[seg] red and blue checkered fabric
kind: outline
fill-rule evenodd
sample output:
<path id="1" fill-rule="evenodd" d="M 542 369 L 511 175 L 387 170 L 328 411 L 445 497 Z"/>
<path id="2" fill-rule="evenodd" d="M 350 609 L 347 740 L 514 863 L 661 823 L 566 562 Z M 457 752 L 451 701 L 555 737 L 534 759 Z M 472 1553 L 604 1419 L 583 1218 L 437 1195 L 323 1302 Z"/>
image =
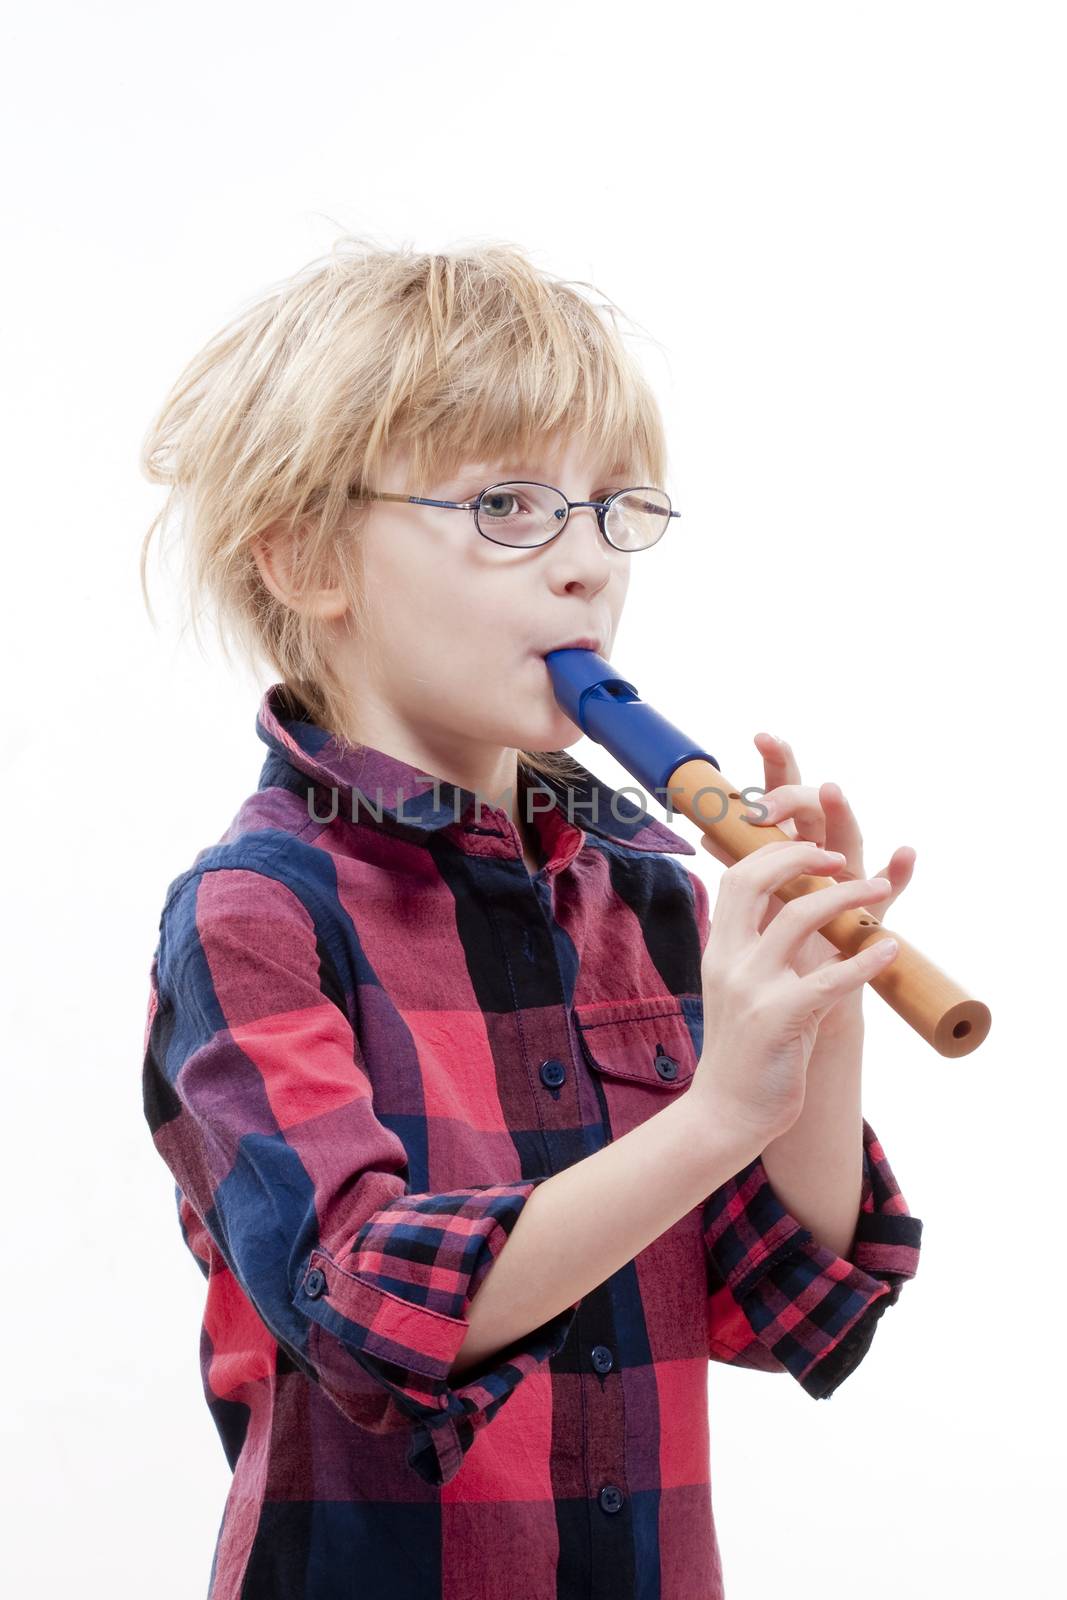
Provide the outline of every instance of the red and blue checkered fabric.
<path id="1" fill-rule="evenodd" d="M 182 1236 L 207 1281 L 200 1354 L 204 1394 L 234 1476 L 210 1565 L 209 1600 L 535 1600 L 582 1595 L 612 1600 L 715 1600 L 723 1588 L 710 1492 L 708 1360 L 792 1375 L 813 1398 L 828 1397 L 866 1354 L 879 1318 L 917 1268 L 922 1222 L 910 1215 L 876 1136 L 865 1122 L 862 1202 L 850 1260 L 828 1251 L 781 1205 L 758 1158 L 585 1297 L 450 1385 L 470 1303 L 537 1184 L 632 1129 L 686 1090 L 702 1050 L 701 951 L 710 926 L 704 882 L 673 857 L 696 852 L 686 840 L 588 772 L 570 789 L 520 769 L 521 792 L 535 787 L 541 870 L 531 875 L 510 812 L 370 747 L 343 748 L 277 683 L 264 694 L 255 726 L 269 749 L 257 785 L 224 834 L 168 886 L 151 971 L 143 1073 L 143 1105 L 156 1148 L 172 1174 Z"/>

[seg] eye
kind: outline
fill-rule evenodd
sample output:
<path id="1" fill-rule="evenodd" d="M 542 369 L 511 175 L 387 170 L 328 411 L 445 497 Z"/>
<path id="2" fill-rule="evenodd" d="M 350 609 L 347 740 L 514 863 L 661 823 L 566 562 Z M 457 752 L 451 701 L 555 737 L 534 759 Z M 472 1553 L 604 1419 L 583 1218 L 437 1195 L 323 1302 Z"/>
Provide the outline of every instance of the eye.
<path id="1" fill-rule="evenodd" d="M 512 514 L 514 508 L 524 503 L 519 496 L 511 490 L 501 489 L 485 495 L 481 504 L 481 513 L 491 519 L 504 518 Z"/>

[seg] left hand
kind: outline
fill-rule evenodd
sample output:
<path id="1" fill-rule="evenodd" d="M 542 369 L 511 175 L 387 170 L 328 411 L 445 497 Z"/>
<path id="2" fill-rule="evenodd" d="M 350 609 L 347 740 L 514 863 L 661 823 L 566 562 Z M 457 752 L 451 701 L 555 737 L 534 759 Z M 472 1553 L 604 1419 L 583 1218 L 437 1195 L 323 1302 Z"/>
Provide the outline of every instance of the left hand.
<path id="1" fill-rule="evenodd" d="M 829 876 L 838 881 L 868 878 L 863 861 L 863 841 L 855 815 L 838 785 L 827 781 L 817 788 L 801 784 L 799 768 L 790 746 L 769 733 L 758 733 L 753 739 L 764 760 L 765 794 L 749 803 L 749 811 L 759 808 L 751 819 L 754 825 L 775 825 L 792 838 L 808 840 L 845 855 L 845 864 Z M 881 894 L 871 890 L 871 908 L 881 920 L 911 879 L 916 852 L 905 844 L 894 851 L 887 866 L 868 876 L 888 878 L 890 887 Z M 815 932 L 801 945 L 791 963 L 798 976 L 804 976 L 831 959 L 846 959 L 822 934 Z M 863 984 L 825 1014 L 819 1031 L 861 1018 Z M 762 933 L 787 902 L 772 894 L 768 912 L 758 931 Z M 701 842 L 724 866 L 732 865 L 734 861 L 705 834 Z"/>

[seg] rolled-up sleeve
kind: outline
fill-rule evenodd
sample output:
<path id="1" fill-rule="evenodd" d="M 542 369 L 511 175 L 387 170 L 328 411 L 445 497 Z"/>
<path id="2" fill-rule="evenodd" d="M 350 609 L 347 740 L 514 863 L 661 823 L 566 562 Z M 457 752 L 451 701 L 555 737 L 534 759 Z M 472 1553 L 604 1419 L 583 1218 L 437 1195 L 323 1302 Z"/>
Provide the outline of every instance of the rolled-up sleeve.
<path id="1" fill-rule="evenodd" d="M 705 1202 L 702 1216 L 707 1270 L 706 1318 L 709 1359 L 769 1373 L 791 1373 L 812 1398 L 828 1398 L 867 1355 L 881 1315 L 899 1299 L 903 1283 L 917 1273 L 923 1222 L 910 1212 L 874 1130 L 864 1118 L 861 1201 L 849 1259 L 826 1248 L 782 1205 L 759 1156 L 716 1190 Z M 701 958 L 710 936 L 710 895 L 701 875 L 685 868 L 691 882 L 693 913 Z"/>
<path id="2" fill-rule="evenodd" d="M 882 1314 L 899 1299 L 903 1284 L 917 1272 L 923 1222 L 910 1212 L 871 1124 L 864 1119 L 861 1203 L 849 1259 L 823 1246 L 781 1203 L 758 1157 L 708 1197 L 702 1212 L 708 1271 L 708 1348 L 711 1359 L 765 1371 L 791 1373 L 812 1398 L 829 1398 L 866 1355 Z"/>
<path id="3" fill-rule="evenodd" d="M 474 1439 L 523 1380 L 563 1348 L 580 1300 L 450 1386 L 447 1377 L 468 1329 L 467 1308 L 535 1188 L 549 1174 L 434 1193 L 409 1193 L 407 1153 L 401 1139 L 376 1116 L 368 1074 L 330 954 L 323 907 L 268 872 L 228 866 L 207 869 L 186 879 L 165 905 L 152 971 L 143 1072 L 144 1109 L 157 1148 L 268 1332 L 350 1421 L 373 1432 L 408 1432 L 407 1464 L 428 1483 L 440 1485 L 454 1477 Z"/>
<path id="4" fill-rule="evenodd" d="M 524 1377 L 558 1353 L 567 1338 L 580 1300 L 483 1364 L 480 1373 L 453 1387 L 446 1380 L 469 1326 L 466 1313 L 477 1287 L 502 1247 L 539 1178 L 502 1185 L 402 1197 L 375 1212 L 361 1228 L 344 1260 L 320 1248 L 312 1249 L 295 1294 L 295 1307 L 317 1327 L 310 1340 L 317 1372 L 342 1405 L 351 1377 L 352 1354 L 415 1421 L 407 1460 L 428 1483 L 445 1484 L 456 1474 L 479 1429 L 490 1421 Z"/>

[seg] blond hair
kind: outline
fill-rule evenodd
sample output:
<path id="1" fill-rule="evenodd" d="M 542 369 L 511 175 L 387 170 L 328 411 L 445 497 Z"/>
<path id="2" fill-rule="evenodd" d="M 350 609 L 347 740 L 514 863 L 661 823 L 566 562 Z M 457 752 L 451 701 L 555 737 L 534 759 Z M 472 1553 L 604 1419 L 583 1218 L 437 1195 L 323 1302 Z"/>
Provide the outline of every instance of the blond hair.
<path id="1" fill-rule="evenodd" d="M 402 448 L 411 460 L 407 493 L 419 494 L 454 474 L 464 461 L 530 453 L 562 429 L 597 453 L 610 473 L 634 473 L 633 482 L 662 486 L 666 469 L 665 433 L 656 397 L 623 343 L 612 300 L 596 305 L 576 290 L 585 280 L 561 280 L 539 270 L 516 245 L 496 242 L 439 253 L 382 248 L 367 238 L 344 233 L 323 256 L 271 287 L 222 328 L 186 366 L 164 401 L 143 442 L 140 466 L 150 481 L 169 486 L 166 502 L 147 530 L 141 550 L 141 588 L 151 617 L 145 565 L 154 532 L 179 521 L 188 618 L 198 639 L 201 606 L 212 613 L 226 657 L 232 635 L 248 665 L 267 662 L 318 723 L 347 744 L 350 692 L 334 670 L 329 624 L 279 601 L 263 581 L 252 548 L 271 529 L 297 534 L 292 579 L 297 592 L 339 583 L 347 597 L 355 627 L 368 631 L 373 621 L 362 577 L 360 527 L 373 502 L 353 500 L 381 486 L 380 472 L 392 448 Z M 570 776 L 575 766 L 565 752 L 519 752 L 520 760 L 545 775 Z"/>

